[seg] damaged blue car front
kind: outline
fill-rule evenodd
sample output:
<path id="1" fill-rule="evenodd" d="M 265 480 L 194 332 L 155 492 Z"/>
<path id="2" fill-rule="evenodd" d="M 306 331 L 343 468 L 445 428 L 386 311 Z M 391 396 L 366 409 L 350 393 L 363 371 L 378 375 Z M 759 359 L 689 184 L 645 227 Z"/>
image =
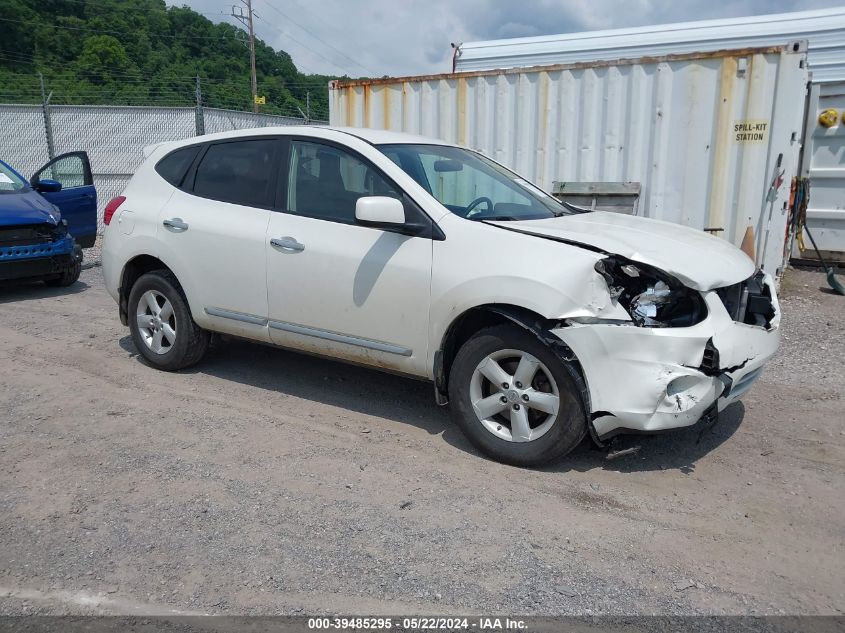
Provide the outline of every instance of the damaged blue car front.
<path id="1" fill-rule="evenodd" d="M 96 195 L 87 156 L 84 152 L 75 152 L 57 157 L 37 172 L 29 183 L 6 162 L 0 161 L 0 281 L 23 280 L 42 280 L 49 285 L 68 286 L 77 281 L 81 271 L 82 247 L 92 245 L 96 237 Z"/>

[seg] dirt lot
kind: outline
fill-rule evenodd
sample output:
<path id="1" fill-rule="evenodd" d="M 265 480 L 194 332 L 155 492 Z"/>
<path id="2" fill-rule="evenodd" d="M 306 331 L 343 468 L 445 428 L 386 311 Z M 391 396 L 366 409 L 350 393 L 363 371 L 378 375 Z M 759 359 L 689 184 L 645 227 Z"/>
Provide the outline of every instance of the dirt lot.
<path id="1" fill-rule="evenodd" d="M 522 470 L 491 463 L 473 450 L 434 403 L 430 385 L 243 342 L 221 342 L 200 366 L 176 375 L 155 371 L 142 364 L 104 289 L 99 267 L 90 267 L 76 286 L 60 291 L 39 285 L 0 289 L 0 613 L 463 613 L 844 613 L 845 604 L 845 422 L 842 393 L 845 376 L 845 299 L 825 292 L 822 274 L 791 270 L 784 284 L 783 349 L 743 404 L 730 408 L 712 432 L 685 431 L 659 437 L 623 439 L 621 447 L 642 446 L 639 452 L 611 460 L 585 443 L 566 461 L 540 470 Z"/>

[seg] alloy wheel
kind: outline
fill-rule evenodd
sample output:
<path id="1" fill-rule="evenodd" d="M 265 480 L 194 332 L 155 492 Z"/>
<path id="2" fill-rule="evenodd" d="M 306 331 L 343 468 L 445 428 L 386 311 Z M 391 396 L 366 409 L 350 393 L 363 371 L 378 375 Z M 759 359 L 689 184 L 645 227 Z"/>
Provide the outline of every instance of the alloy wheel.
<path id="1" fill-rule="evenodd" d="M 176 340 L 176 321 L 173 306 L 166 296 L 159 292 L 151 289 L 146 291 L 140 298 L 136 313 L 137 325 L 141 338 L 148 348 L 157 354 L 164 354 L 171 350 Z"/>
<path id="2" fill-rule="evenodd" d="M 472 375 L 470 387 L 470 400 L 477 418 L 489 432 L 502 439 L 512 442 L 528 442 L 538 439 L 550 430 L 558 416 L 560 397 L 557 385 L 552 374 L 546 366 L 535 357 L 523 351 L 508 349 L 495 352 L 485 357 L 477 366 Z"/>

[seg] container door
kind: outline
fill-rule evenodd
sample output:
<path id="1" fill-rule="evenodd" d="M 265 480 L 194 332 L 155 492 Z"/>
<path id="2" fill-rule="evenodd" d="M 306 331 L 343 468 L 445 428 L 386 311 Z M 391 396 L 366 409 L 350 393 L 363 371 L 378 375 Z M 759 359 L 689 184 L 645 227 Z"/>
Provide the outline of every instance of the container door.
<path id="1" fill-rule="evenodd" d="M 810 179 L 810 197 L 806 215 L 807 225 L 823 255 L 829 257 L 831 261 L 845 261 L 845 81 L 811 85 L 808 118 L 806 127 L 802 175 Z M 792 256 L 814 259 L 816 255 L 809 240 L 805 237 L 806 251 L 800 253 L 796 242 Z M 820 116 L 829 110 L 835 114 L 835 119 Z"/>

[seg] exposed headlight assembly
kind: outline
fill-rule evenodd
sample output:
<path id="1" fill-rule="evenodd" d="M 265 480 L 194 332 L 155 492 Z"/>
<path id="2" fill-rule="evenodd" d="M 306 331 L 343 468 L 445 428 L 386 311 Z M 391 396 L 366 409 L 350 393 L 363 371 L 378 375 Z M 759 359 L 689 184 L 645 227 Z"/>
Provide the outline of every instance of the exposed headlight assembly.
<path id="1" fill-rule="evenodd" d="M 612 302 L 617 302 L 626 309 L 635 325 L 642 327 L 687 327 L 703 321 L 707 313 L 705 305 L 700 293 L 686 287 L 671 275 L 652 267 L 631 261 L 619 256 L 610 256 L 595 263 L 595 270 L 605 279 Z"/>
<path id="2" fill-rule="evenodd" d="M 56 240 L 62 239 L 67 236 L 68 232 L 67 221 L 63 220 L 51 228 L 52 238 Z"/>

